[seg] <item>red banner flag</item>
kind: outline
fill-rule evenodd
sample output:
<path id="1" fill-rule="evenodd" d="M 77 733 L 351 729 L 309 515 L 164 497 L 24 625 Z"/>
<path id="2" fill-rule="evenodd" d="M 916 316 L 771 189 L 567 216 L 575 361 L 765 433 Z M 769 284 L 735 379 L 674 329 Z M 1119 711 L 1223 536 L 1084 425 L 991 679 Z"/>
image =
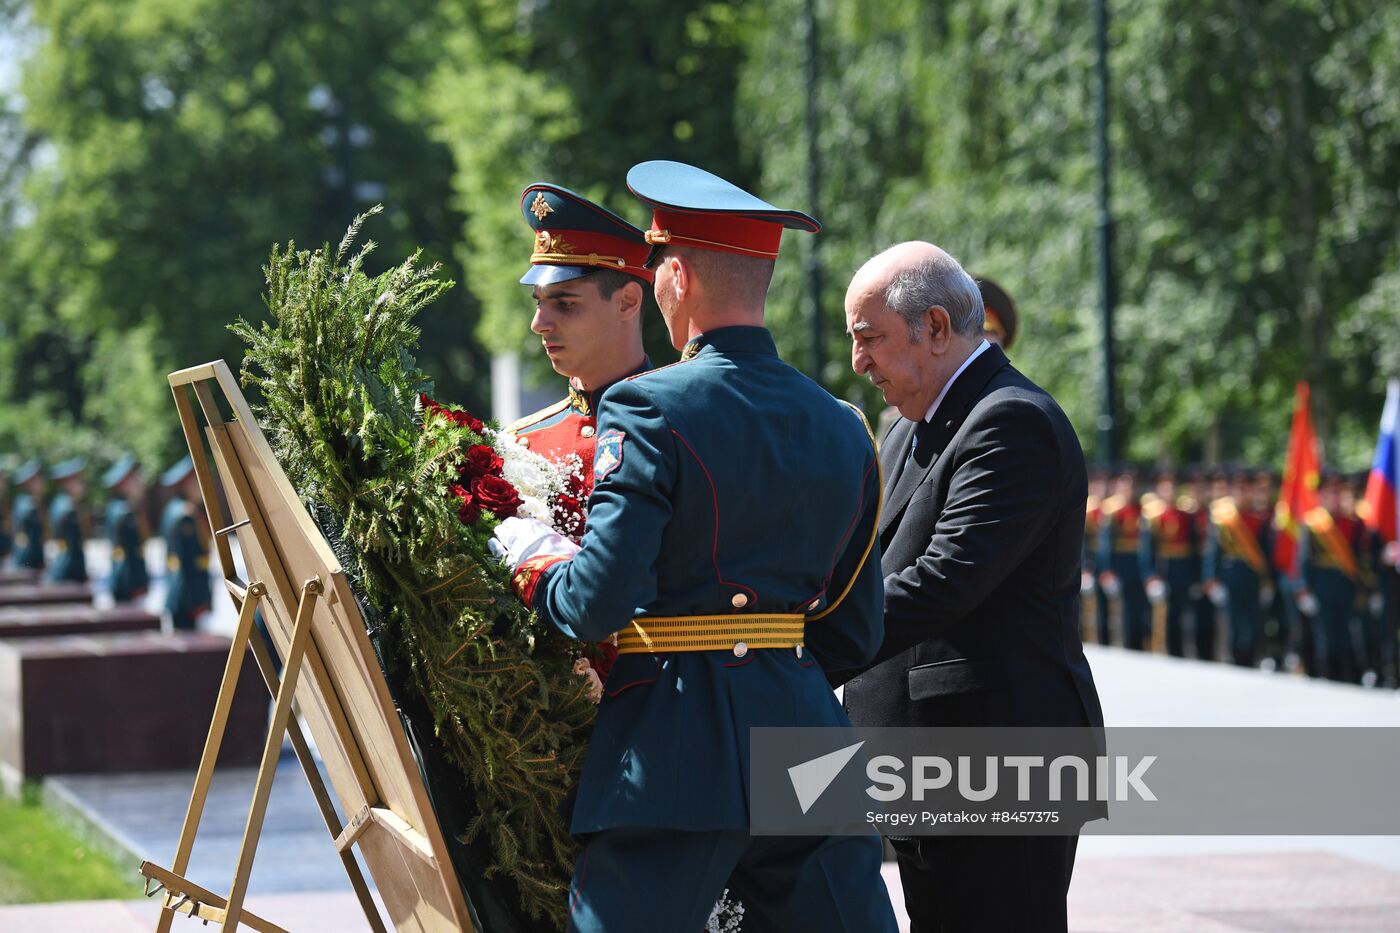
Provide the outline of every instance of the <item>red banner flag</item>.
<path id="1" fill-rule="evenodd" d="M 1320 464 L 1316 434 L 1310 414 L 1308 383 L 1299 381 L 1296 386 L 1296 399 L 1286 459 L 1274 521 L 1277 534 L 1274 546 L 1274 565 L 1280 572 L 1294 576 L 1301 524 L 1307 512 L 1318 505 L 1317 489 L 1319 484 Z"/>

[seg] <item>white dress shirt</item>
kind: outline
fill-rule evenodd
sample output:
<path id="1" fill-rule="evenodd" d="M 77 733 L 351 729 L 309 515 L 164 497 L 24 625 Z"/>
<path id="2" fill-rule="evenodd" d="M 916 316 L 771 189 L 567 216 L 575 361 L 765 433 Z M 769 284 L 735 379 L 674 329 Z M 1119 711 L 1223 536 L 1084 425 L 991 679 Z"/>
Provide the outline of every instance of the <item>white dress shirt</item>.
<path id="1" fill-rule="evenodd" d="M 971 364 L 977 358 L 990 347 L 989 341 L 984 338 L 976 348 L 952 375 L 942 389 L 925 414 L 923 421 L 930 424 L 937 410 L 953 384 L 956 380 Z"/>

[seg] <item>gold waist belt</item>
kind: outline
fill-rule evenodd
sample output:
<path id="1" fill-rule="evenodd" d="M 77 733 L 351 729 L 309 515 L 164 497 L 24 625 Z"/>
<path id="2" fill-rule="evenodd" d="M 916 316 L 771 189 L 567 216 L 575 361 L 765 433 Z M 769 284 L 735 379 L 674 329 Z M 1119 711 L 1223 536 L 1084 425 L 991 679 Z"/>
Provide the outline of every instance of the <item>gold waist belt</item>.
<path id="1" fill-rule="evenodd" d="M 641 617 L 632 620 L 629 626 L 616 634 L 619 654 L 654 653 L 692 651 L 733 651 L 739 657 L 749 649 L 768 648 L 794 648 L 804 644 L 804 633 L 807 615 L 797 614 L 768 614 L 656 617 Z"/>

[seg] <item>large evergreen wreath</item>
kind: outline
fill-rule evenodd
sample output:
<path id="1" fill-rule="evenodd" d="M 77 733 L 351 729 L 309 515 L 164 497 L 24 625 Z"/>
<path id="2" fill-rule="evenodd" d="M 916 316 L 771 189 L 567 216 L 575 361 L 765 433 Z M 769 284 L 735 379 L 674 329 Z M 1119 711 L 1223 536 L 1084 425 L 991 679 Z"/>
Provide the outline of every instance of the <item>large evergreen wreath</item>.
<path id="1" fill-rule="evenodd" d="M 362 269 L 373 242 L 351 253 L 361 225 L 376 209 L 356 219 L 335 251 L 274 248 L 265 270 L 269 321 L 258 327 L 240 319 L 231 329 L 248 344 L 241 379 L 261 395 L 254 408 L 283 468 L 335 542 L 376 638 L 393 689 L 414 694 L 429 711 L 443 756 L 465 776 L 476 814 L 462 832 L 463 841 L 489 844 L 487 876 L 511 878 L 524 914 L 563 926 L 568 881 L 576 850 L 559 808 L 577 778 L 594 713 L 583 679 L 572 673 L 576 650 L 565 638 L 546 630 L 511 596 L 507 574 L 490 558 L 486 546 L 496 519 L 489 511 L 462 518 L 462 502 L 443 491 L 457 488 L 468 450 L 482 442 L 479 421 L 424 402 L 433 389 L 411 355 L 420 334 L 411 319 L 452 284 L 436 278 L 438 267 L 420 268 L 417 254 L 381 275 L 371 276 Z"/>

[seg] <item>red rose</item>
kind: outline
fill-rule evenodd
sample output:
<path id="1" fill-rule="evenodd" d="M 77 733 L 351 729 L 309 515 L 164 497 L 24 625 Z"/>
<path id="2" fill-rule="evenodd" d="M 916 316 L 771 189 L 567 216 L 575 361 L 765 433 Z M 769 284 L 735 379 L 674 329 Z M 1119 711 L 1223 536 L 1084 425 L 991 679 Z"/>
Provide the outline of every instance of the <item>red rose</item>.
<path id="1" fill-rule="evenodd" d="M 582 506 L 579 499 L 566 493 L 559 493 L 553 501 L 553 510 L 560 523 L 566 523 L 568 519 L 580 519 L 582 515 Z"/>
<path id="2" fill-rule="evenodd" d="M 446 412 L 452 421 L 457 425 L 465 427 L 476 433 L 480 433 L 484 428 L 484 423 L 465 411 L 449 411 Z"/>
<path id="3" fill-rule="evenodd" d="M 465 525 L 473 525 L 481 518 L 481 509 L 469 494 L 467 497 L 462 500 L 458 510 L 458 517 L 460 522 Z"/>
<path id="4" fill-rule="evenodd" d="M 567 478 L 566 483 L 566 487 L 569 494 L 580 499 L 587 498 L 588 492 L 585 479 L 579 474 L 575 473 L 571 473 Z"/>
<path id="5" fill-rule="evenodd" d="M 560 493 L 554 499 L 552 505 L 552 512 L 553 522 L 556 528 L 563 533 L 577 538 L 583 534 L 585 525 L 583 506 L 581 500 L 566 493 Z"/>
<path id="6" fill-rule="evenodd" d="M 465 454 L 465 468 L 467 475 L 474 478 L 489 475 L 500 475 L 503 467 L 503 461 L 493 448 L 487 445 L 472 445 Z"/>
<path id="7" fill-rule="evenodd" d="M 463 500 L 470 500 L 472 497 L 469 489 L 463 485 L 454 483 L 448 487 L 448 498 L 455 498 Z"/>
<path id="8" fill-rule="evenodd" d="M 483 508 L 502 518 L 514 516 L 522 501 L 515 487 L 499 476 L 487 475 L 473 480 L 471 491 L 474 501 Z"/>

